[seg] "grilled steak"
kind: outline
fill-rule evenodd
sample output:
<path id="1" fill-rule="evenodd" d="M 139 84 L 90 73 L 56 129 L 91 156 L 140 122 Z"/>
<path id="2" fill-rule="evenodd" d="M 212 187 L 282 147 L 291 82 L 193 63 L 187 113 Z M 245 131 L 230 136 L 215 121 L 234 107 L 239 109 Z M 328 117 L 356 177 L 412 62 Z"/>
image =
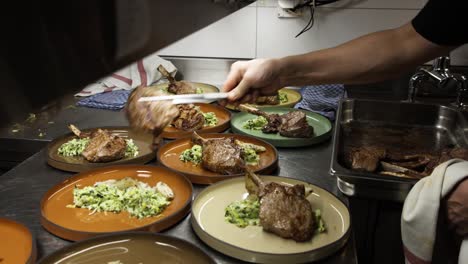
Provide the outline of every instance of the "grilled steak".
<path id="1" fill-rule="evenodd" d="M 266 118 L 268 122 L 262 129 L 262 132 L 267 133 L 275 133 L 279 132 L 281 136 L 289 137 L 304 138 L 313 136 L 313 128 L 308 124 L 305 113 L 301 111 L 296 110 L 282 115 L 276 114 L 269 114 L 256 108 L 249 106 L 240 104 L 239 107 L 240 110 L 243 110 L 256 115 L 262 116 Z"/>
<path id="2" fill-rule="evenodd" d="M 246 177 L 246 187 L 250 194 L 254 194 L 258 196 L 260 200 L 260 213 L 259 211 L 260 224 L 264 230 L 276 234 L 281 237 L 286 238 L 290 238 L 296 241 L 301 242 L 310 240 L 313 234 L 314 226 L 314 218 L 311 204 L 306 198 L 310 192 L 306 195 L 305 186 L 301 184 L 290 186 L 272 182 L 266 183 L 261 180 L 258 176 L 247 170 Z"/>
<path id="3" fill-rule="evenodd" d="M 351 166 L 352 169 L 365 171 L 372 172 L 376 171 L 380 160 L 385 157 L 386 153 L 385 149 L 383 148 L 368 146 L 370 147 L 363 147 L 352 150 L 350 154 Z"/>
<path id="4" fill-rule="evenodd" d="M 182 104 L 177 106 L 179 110 L 179 114 L 176 118 L 172 123 L 173 127 L 186 131 L 194 131 L 202 128 L 205 124 L 205 120 L 203 114 L 199 109 L 199 108 L 192 104 Z"/>
<path id="5" fill-rule="evenodd" d="M 265 104 L 270 105 L 276 105 L 280 103 L 278 95 L 275 95 L 271 96 L 259 96 L 255 102 L 257 104 L 261 105 Z"/>
<path id="6" fill-rule="evenodd" d="M 90 133 L 84 133 L 80 131 L 77 127 L 73 125 L 69 125 L 70 130 L 77 136 L 81 138 L 89 137 L 90 141 L 89 142 L 83 151 L 81 155 L 87 160 L 91 162 L 107 162 L 117 160 L 123 158 L 125 154 L 127 144 L 124 139 L 116 135 L 112 135 L 106 130 L 99 129 Z"/>
<path id="7" fill-rule="evenodd" d="M 243 154 L 240 146 L 235 143 L 235 139 L 233 137 L 229 137 L 216 139 L 205 139 L 201 137 L 195 132 L 192 135 L 192 142 L 199 145 L 202 145 L 202 161 L 201 165 L 208 170 L 227 175 L 241 173 L 245 171 L 245 163 L 242 157 Z"/>

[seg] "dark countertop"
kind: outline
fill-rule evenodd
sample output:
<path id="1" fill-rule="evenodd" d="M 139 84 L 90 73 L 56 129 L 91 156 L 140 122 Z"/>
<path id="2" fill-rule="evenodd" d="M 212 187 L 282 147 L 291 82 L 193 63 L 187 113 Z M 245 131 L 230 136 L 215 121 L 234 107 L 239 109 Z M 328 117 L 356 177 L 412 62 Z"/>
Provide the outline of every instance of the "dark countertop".
<path id="1" fill-rule="evenodd" d="M 0 216 L 10 218 L 26 225 L 34 232 L 38 246 L 38 257 L 40 258 L 53 252 L 71 243 L 54 236 L 40 226 L 40 212 L 39 203 L 45 192 L 50 188 L 74 174 L 57 170 L 46 164 L 45 150 L 41 150 L 17 166 L 0 177 Z M 330 140 L 321 144 L 305 148 L 279 149 L 279 163 L 280 169 L 274 174 L 308 181 L 330 191 L 346 202 L 346 198 L 340 193 L 336 186 L 336 179 L 328 174 L 331 155 L 332 142 Z M 71 108 L 66 104 L 62 104 L 62 109 L 55 112 L 44 124 L 53 121 L 47 129 L 46 134 L 40 141 L 38 147 L 55 137 L 67 132 L 66 124 L 73 123 L 83 128 L 112 125 L 126 125 L 127 123 L 122 112 L 109 111 L 86 108 Z M 206 246 L 203 242 L 198 239 L 191 229 L 188 216 L 178 224 L 162 233 L 185 239 L 197 245 L 214 257 L 218 263 L 239 263 L 239 261 L 219 253 Z M 357 263 L 353 235 L 348 242 L 338 253 L 318 263 Z M 38 142 L 38 138 L 34 136 L 35 132 L 32 128 L 14 136 L 1 134 L 4 137 L 17 140 L 23 137 L 34 142 Z M 198 194 L 204 186 L 195 185 L 194 190 L 194 195 Z M 148 164 L 156 165 L 155 160 Z"/>

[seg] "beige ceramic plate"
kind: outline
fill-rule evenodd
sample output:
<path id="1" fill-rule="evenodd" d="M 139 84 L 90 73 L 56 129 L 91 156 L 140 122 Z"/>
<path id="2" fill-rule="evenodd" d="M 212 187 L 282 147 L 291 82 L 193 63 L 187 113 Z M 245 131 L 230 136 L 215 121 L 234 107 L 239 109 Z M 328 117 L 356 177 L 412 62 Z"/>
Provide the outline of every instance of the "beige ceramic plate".
<path id="1" fill-rule="evenodd" d="M 287 96 L 288 100 L 286 102 L 273 105 L 263 104 L 259 105 L 255 104 L 248 104 L 256 107 L 266 108 L 269 107 L 290 107 L 290 108 L 294 107 L 297 103 L 301 101 L 302 97 L 300 93 L 295 89 L 285 88 L 278 90 L 283 93 Z M 231 110 L 239 110 L 233 105 L 229 104 L 225 107 Z"/>
<path id="2" fill-rule="evenodd" d="M 201 129 L 196 131 L 200 134 L 205 133 L 213 133 L 220 132 L 224 131 L 230 127 L 231 113 L 223 107 L 217 106 L 219 105 L 198 103 L 194 105 L 198 105 L 203 113 L 213 112 L 216 116 L 218 120 L 218 124 L 214 126 L 206 126 Z M 191 135 L 193 131 L 184 131 L 170 126 L 165 128 L 162 134 L 163 138 L 174 139 L 179 138 Z"/>
<path id="3" fill-rule="evenodd" d="M 124 264 L 151 263 L 151 264 L 168 263 L 215 264 L 214 260 L 201 250 L 194 245 L 178 238 L 157 234 L 142 232 L 129 232 L 127 233 L 120 233 L 98 237 L 76 243 L 61 249 L 46 257 L 39 262 L 43 264 L 69 264 L 73 263 L 80 264 L 106 264 L 110 262 L 119 261 Z"/>
<path id="4" fill-rule="evenodd" d="M 148 230 L 155 232 L 165 229 L 175 224 L 187 215 L 190 209 L 192 197 L 192 185 L 186 178 L 181 175 L 162 167 L 138 165 L 122 165 L 118 166 L 111 166 L 92 170 L 78 174 L 70 178 L 50 189 L 43 197 L 41 203 L 41 223 L 45 229 L 58 236 L 70 240 L 79 240 L 95 236 L 113 232 L 143 230 Z M 130 177 L 146 183 L 154 187 L 159 180 L 170 186 L 174 193 L 175 197 L 169 206 L 160 215 L 139 219 L 135 217 L 131 217 L 127 212 L 116 213 L 106 212 L 97 212 L 92 215 L 90 210 L 81 208 L 67 208 L 67 205 L 73 204 L 73 189 L 77 185 L 81 188 L 92 185 L 97 182 L 112 179 L 121 179 L 126 177 Z"/>
<path id="5" fill-rule="evenodd" d="M 261 263 L 299 263 L 308 262 L 320 259 L 332 254 L 343 246 L 349 237 L 350 225 L 350 214 L 346 206 L 337 198 L 326 190 L 312 184 L 289 178 L 270 176 L 262 176 L 262 179 L 290 184 L 304 184 L 311 187 L 314 193 L 308 197 L 314 209 L 320 209 L 327 229 L 325 233 L 317 234 L 309 242 L 296 242 L 290 239 L 284 239 L 270 233 L 264 232 L 260 226 L 248 226 L 244 228 L 240 228 L 224 220 L 225 209 L 231 202 L 245 198 L 248 194 L 245 188 L 244 176 L 223 181 L 210 186 L 202 191 L 193 202 L 191 222 L 195 233 L 209 246 L 229 256 L 246 261 Z"/>
<path id="6" fill-rule="evenodd" d="M 129 127 L 99 127 L 102 129 L 107 129 L 113 134 L 115 134 L 127 139 L 133 139 L 133 141 L 139 149 L 139 154 L 135 157 L 122 158 L 122 159 L 110 162 L 100 163 L 90 163 L 81 156 L 69 157 L 65 157 L 58 154 L 58 150 L 62 144 L 76 137 L 71 133 L 65 135 L 55 139 L 48 144 L 47 149 L 47 160 L 48 164 L 56 168 L 67 171 L 78 172 L 106 166 L 122 164 L 143 164 L 155 158 L 155 151 L 151 149 L 153 137 L 150 133 L 144 133 L 134 130 Z M 83 131 L 93 131 L 99 128 L 90 128 L 88 129 L 83 129 Z"/>
<path id="7" fill-rule="evenodd" d="M 158 150 L 158 160 L 162 165 L 183 174 L 189 178 L 192 183 L 203 184 L 209 184 L 229 178 L 240 176 L 240 174 L 232 175 L 223 175 L 205 169 L 200 165 L 195 165 L 190 162 L 184 162 L 179 159 L 180 154 L 185 150 L 192 147 L 193 145 L 191 138 L 185 137 L 187 138 L 181 138 L 166 144 Z M 262 146 L 266 148 L 265 152 L 260 153 L 260 160 L 259 164 L 253 166 L 249 166 L 251 170 L 255 171 L 257 173 L 262 173 L 266 174 L 271 173 L 278 167 L 278 154 L 275 148 L 270 144 L 262 140 L 253 137 L 235 134 L 204 134 L 201 136 L 208 139 L 212 138 L 233 137 L 244 142 Z"/>
<path id="8" fill-rule="evenodd" d="M 219 89 L 215 86 L 208 84 L 195 82 L 183 81 L 193 84 L 196 88 L 200 88 L 201 89 L 203 93 L 215 93 L 219 92 Z M 148 88 L 154 89 L 156 90 L 167 89 L 169 83 L 161 83 L 156 85 L 150 86 Z"/>
<path id="9" fill-rule="evenodd" d="M 22 263 L 30 264 L 35 263 L 36 256 L 36 252 L 35 243 L 32 235 L 28 228 L 14 221 L 4 218 L 0 218 L 0 234 L 2 238 L 0 241 L 0 263 L 11 264 L 17 263 L 24 264 Z"/>

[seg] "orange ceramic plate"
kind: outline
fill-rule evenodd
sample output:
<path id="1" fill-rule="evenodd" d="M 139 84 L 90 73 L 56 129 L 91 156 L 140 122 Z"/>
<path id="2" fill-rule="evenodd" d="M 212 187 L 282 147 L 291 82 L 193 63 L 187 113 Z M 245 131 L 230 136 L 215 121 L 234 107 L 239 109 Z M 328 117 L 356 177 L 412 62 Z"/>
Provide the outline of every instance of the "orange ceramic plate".
<path id="1" fill-rule="evenodd" d="M 135 144 L 138 148 L 138 155 L 135 157 L 125 157 L 121 159 L 109 162 L 92 163 L 84 159 L 81 155 L 72 157 L 65 157 L 58 154 L 58 150 L 62 144 L 76 137 L 72 132 L 57 138 L 50 142 L 47 147 L 47 160 L 48 164 L 55 168 L 67 171 L 78 172 L 85 171 L 91 169 L 112 165 L 123 164 L 144 164 L 155 158 L 155 152 L 152 148 L 153 136 L 151 133 L 144 133 L 133 129 L 129 127 L 98 127 L 107 130 L 111 133 L 127 139 L 132 139 Z M 98 128 L 90 128 L 88 129 L 83 129 L 84 132 L 97 130 Z"/>
<path id="2" fill-rule="evenodd" d="M 219 174 L 205 169 L 200 165 L 195 165 L 190 162 L 184 162 L 179 159 L 180 154 L 185 150 L 193 146 L 190 136 L 186 138 L 182 138 L 169 143 L 160 148 L 157 156 L 160 163 L 167 167 L 183 174 L 189 178 L 193 183 L 202 184 L 209 184 L 230 178 L 242 175 L 243 174 L 227 175 Z M 249 166 L 254 172 L 266 174 L 271 173 L 278 167 L 278 155 L 276 149 L 270 144 L 262 140 L 248 136 L 233 134 L 203 134 L 202 137 L 207 139 L 214 138 L 233 137 L 247 143 L 252 143 L 266 148 L 265 152 L 260 153 L 260 161 L 258 165 L 253 166 Z"/>
<path id="3" fill-rule="evenodd" d="M 0 233 L 3 239 L 0 240 L 0 263 L 24 263 L 31 264 L 35 262 L 36 254 L 35 245 L 33 237 L 31 233 L 28 228 L 14 221 L 4 218 L 0 218 Z"/>
<path id="4" fill-rule="evenodd" d="M 155 232 L 165 229 L 173 225 L 186 216 L 190 209 L 192 197 L 192 185 L 186 178 L 181 175 L 161 167 L 139 165 L 122 165 L 118 166 L 112 166 L 91 170 L 74 176 L 57 185 L 48 191 L 41 200 L 41 223 L 45 229 L 58 236 L 70 240 L 79 240 L 107 233 L 123 231 L 147 230 Z M 67 208 L 67 205 L 73 204 L 73 188 L 77 185 L 81 187 L 93 185 L 94 183 L 111 179 L 121 179 L 126 177 L 130 177 L 154 186 L 157 182 L 162 181 L 170 186 L 176 196 L 168 207 L 161 214 L 157 216 L 139 219 L 131 216 L 125 212 L 118 213 L 106 212 L 102 212 L 91 214 L 91 210 L 80 208 Z"/>
<path id="5" fill-rule="evenodd" d="M 224 108 L 217 105 L 209 104 L 198 103 L 194 105 L 200 106 L 200 109 L 203 113 L 214 112 L 218 120 L 218 124 L 214 126 L 206 126 L 201 129 L 196 131 L 200 134 L 203 133 L 211 133 L 220 132 L 224 131 L 230 127 L 231 113 Z M 185 131 L 169 126 L 164 129 L 162 135 L 164 138 L 173 139 L 179 138 L 191 135 L 193 131 Z"/>

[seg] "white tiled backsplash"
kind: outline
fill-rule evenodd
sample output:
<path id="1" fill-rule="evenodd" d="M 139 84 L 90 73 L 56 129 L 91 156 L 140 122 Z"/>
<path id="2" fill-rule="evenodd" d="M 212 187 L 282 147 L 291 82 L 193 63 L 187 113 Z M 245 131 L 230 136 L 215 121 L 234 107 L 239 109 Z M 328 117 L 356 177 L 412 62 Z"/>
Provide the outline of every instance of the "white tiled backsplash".
<path id="1" fill-rule="evenodd" d="M 336 3 L 318 8 L 315 15 L 315 23 L 312 29 L 297 38 L 293 37 L 308 23 L 308 14 L 299 18 L 278 18 L 276 8 L 277 0 L 260 0 L 255 3 L 238 11 L 191 35 L 159 51 L 159 55 L 176 56 L 222 58 L 241 58 L 276 57 L 301 53 L 335 46 L 364 34 L 399 26 L 411 20 L 427 0 L 342 0 Z M 452 65 L 468 65 L 468 45 L 465 45 L 452 53 Z"/>

